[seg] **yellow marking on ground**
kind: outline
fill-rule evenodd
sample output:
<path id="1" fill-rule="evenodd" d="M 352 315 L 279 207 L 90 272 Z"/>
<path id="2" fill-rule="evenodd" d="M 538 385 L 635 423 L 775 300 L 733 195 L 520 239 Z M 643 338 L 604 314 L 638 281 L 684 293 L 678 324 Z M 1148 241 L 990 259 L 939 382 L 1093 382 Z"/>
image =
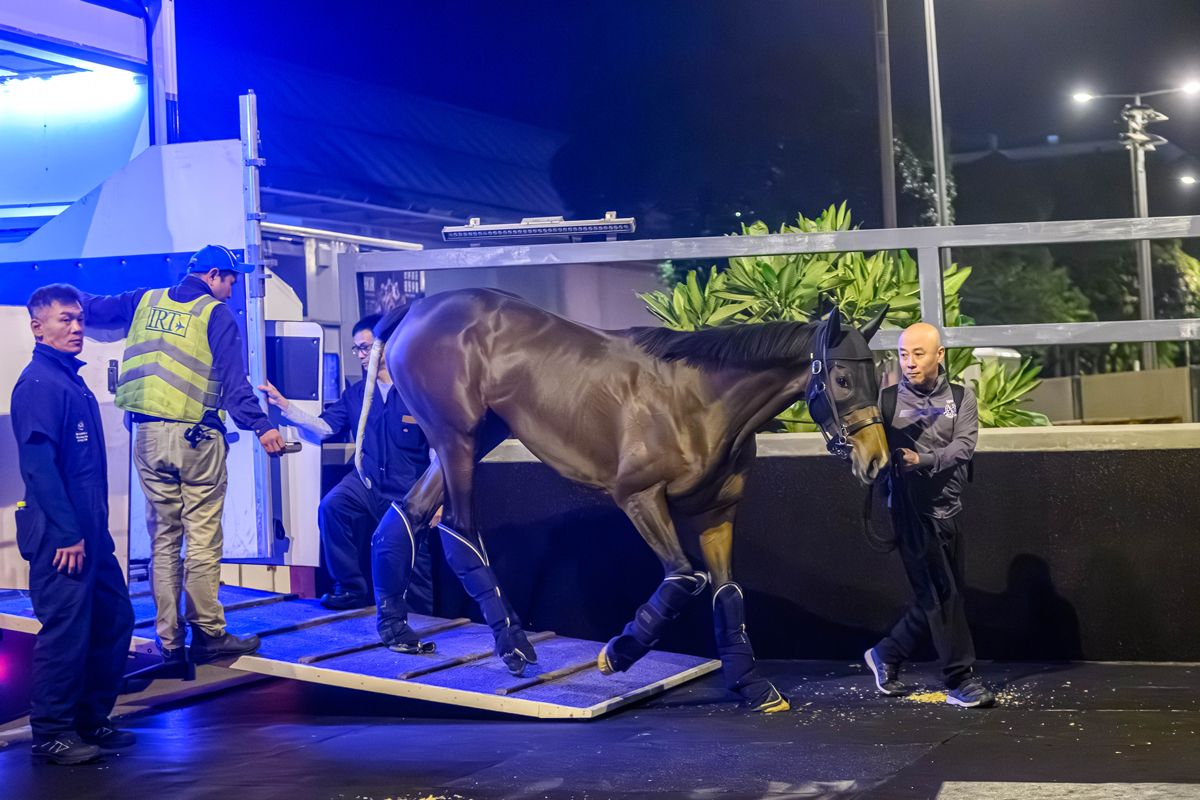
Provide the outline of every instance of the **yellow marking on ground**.
<path id="1" fill-rule="evenodd" d="M 943 703 L 947 701 L 947 696 L 946 692 L 918 692 L 910 695 L 905 699 L 919 703 Z"/>

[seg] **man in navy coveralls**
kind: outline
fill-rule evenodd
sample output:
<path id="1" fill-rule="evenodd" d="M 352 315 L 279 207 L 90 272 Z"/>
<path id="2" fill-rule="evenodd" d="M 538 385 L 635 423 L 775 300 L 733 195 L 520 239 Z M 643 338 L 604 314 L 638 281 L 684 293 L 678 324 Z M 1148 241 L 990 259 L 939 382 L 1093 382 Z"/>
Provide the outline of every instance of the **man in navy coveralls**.
<path id="1" fill-rule="evenodd" d="M 18 380 L 12 393 L 11 414 L 26 495 L 16 514 L 18 547 L 30 564 L 29 587 L 35 614 L 42 625 L 34 645 L 31 720 L 33 757 L 64 764 L 84 763 L 99 756 L 101 750 L 133 746 L 135 735 L 115 728 L 109 719 L 124 674 L 134 622 L 127 586 L 108 528 L 108 495 L 105 441 L 97 401 L 77 372 L 85 364 L 76 357 L 83 348 L 83 314 L 79 291 L 68 285 L 49 285 L 34 292 L 27 306 L 36 343 L 31 361 Z"/>

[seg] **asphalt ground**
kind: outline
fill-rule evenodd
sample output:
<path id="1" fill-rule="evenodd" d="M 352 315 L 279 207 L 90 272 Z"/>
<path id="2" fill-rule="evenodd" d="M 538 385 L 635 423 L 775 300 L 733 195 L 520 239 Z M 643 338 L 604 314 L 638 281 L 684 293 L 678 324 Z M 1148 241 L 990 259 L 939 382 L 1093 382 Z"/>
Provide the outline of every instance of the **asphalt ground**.
<path id="1" fill-rule="evenodd" d="M 569 798 L 945 798 L 952 800 L 979 798 L 1164 798 L 1200 798 L 1200 665 L 1114 664 L 982 664 L 977 671 L 999 694 L 995 708 L 967 710 L 945 704 L 933 665 L 919 665 L 901 675 L 920 692 L 904 700 L 880 697 L 862 663 L 766 661 L 762 668 L 791 699 L 793 711 L 764 717 L 744 710 L 723 687 L 719 672 L 595 721 L 551 721 L 517 718 L 287 680 L 262 680 L 172 700 L 169 694 L 117 720 L 140 737 L 135 747 L 84 766 L 64 767 L 32 762 L 26 740 L 10 737 L 0 751 L 0 796 L 8 800 L 111 798 L 193 800 L 367 800 Z"/>

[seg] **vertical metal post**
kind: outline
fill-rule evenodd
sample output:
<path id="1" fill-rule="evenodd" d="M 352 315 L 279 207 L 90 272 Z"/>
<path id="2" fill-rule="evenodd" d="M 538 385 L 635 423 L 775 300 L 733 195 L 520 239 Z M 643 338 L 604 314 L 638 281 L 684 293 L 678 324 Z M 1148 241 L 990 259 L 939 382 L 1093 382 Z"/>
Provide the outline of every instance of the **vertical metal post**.
<path id="1" fill-rule="evenodd" d="M 1139 284 L 1139 303 L 1141 320 L 1151 320 L 1155 318 L 1151 249 L 1149 240 L 1139 240 L 1134 242 Z M 1148 218 L 1148 199 L 1146 183 L 1145 150 L 1135 142 L 1130 146 L 1134 193 L 1134 215 L 1139 218 Z M 1148 370 L 1157 369 L 1157 348 L 1154 342 L 1142 342 L 1142 368 Z"/>
<path id="2" fill-rule="evenodd" d="M 254 272 L 247 276 L 247 359 L 251 384 L 257 386 L 265 382 L 266 344 L 265 292 L 266 276 L 262 255 L 260 188 L 258 170 L 262 163 L 259 153 L 259 136 L 257 118 L 256 95 L 252 91 L 239 97 L 240 123 L 243 163 L 243 194 L 245 218 L 245 262 L 255 267 Z M 273 497 L 269 456 L 257 442 L 254 446 L 255 493 L 258 504 L 258 536 L 260 555 L 266 557 L 272 555 L 274 537 L 273 512 Z"/>
<path id="3" fill-rule="evenodd" d="M 897 213 L 894 156 L 894 141 L 890 73 L 890 53 L 887 8 L 887 0 L 875 0 L 875 32 L 879 118 L 879 141 L 881 166 L 883 223 L 886 228 L 897 228 Z"/>
<path id="4" fill-rule="evenodd" d="M 924 0 L 928 67 L 931 110 L 934 174 L 936 186 L 936 207 L 939 225 L 945 226 L 950 224 L 943 121 L 940 94 L 940 83 L 935 19 L 934 0 Z M 951 255 L 949 249 L 944 249 L 941 255 L 942 268 L 949 268 Z"/>
<path id="5" fill-rule="evenodd" d="M 152 143 L 160 145 L 179 142 L 179 135 L 174 0 L 158 0 L 147 9 L 148 43 L 152 82 L 148 89 L 152 97 L 150 126 L 152 133 Z"/>
<path id="6" fill-rule="evenodd" d="M 940 248 L 932 247 L 930 248 L 918 248 L 917 253 L 920 311 L 922 321 L 944 330 L 945 323 L 943 273 L 939 254 Z"/>

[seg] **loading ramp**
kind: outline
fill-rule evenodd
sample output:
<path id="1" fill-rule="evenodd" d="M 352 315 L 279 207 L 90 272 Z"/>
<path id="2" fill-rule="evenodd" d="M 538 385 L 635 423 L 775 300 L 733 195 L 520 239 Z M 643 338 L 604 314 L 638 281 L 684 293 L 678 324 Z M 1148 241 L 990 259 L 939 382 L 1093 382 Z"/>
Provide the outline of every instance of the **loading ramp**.
<path id="1" fill-rule="evenodd" d="M 218 664 L 235 670 L 435 702 L 540 718 L 593 718 L 654 695 L 720 668 L 720 661 L 653 650 L 627 672 L 607 676 L 600 673 L 595 663 L 603 644 L 560 636 L 550 632 L 530 633 L 540 660 L 520 678 L 511 676 L 501 660 L 493 656 L 493 637 L 490 628 L 463 618 L 451 620 L 412 614 L 409 623 L 422 638 L 437 643 L 436 653 L 424 655 L 397 654 L 382 646 L 375 630 L 375 608 L 336 612 L 325 609 L 315 600 L 239 587 L 221 586 L 219 597 L 225 609 L 228 631 L 241 636 L 256 634 L 264 640 L 258 653 Z M 24 593 L 0 594 L 0 629 L 33 634 L 41 628 Z M 137 620 L 131 651 L 156 654 L 153 629 L 155 606 L 148 593 L 135 591 L 131 598 Z"/>

